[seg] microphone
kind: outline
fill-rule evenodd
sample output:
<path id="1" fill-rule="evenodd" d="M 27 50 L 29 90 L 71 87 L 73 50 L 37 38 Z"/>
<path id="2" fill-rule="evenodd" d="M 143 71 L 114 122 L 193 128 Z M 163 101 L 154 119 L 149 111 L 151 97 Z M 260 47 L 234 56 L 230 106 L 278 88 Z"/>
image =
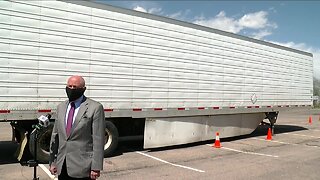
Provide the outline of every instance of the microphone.
<path id="1" fill-rule="evenodd" d="M 42 115 L 38 118 L 39 124 L 40 126 L 44 127 L 48 127 L 50 123 L 50 121 L 49 121 L 51 117 L 51 114 L 46 114 L 48 115 Z"/>

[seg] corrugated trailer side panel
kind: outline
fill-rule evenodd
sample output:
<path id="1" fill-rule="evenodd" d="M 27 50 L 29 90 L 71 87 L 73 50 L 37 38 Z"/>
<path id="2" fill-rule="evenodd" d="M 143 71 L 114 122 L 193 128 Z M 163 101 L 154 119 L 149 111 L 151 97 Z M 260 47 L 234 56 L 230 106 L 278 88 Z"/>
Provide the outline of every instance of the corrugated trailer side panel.
<path id="1" fill-rule="evenodd" d="M 0 109 L 12 109 L 27 110 L 43 108 L 54 109 L 57 103 L 65 99 L 64 86 L 67 77 L 73 74 L 79 74 L 85 77 L 88 89 L 86 95 L 102 102 L 105 108 L 118 109 L 151 108 L 204 107 L 274 106 L 291 105 L 312 105 L 312 55 L 276 46 L 266 43 L 258 43 L 253 40 L 229 36 L 229 33 L 216 33 L 205 30 L 196 25 L 182 26 L 177 21 L 171 20 L 161 21 L 161 17 L 154 16 L 131 11 L 123 10 L 108 6 L 86 2 L 86 6 L 66 2 L 54 1 L 19 1 L 15 2 L 1 1 L 0 8 L 1 29 L 0 36 L 0 57 L 2 64 L 0 68 L 0 102 Z M 166 22 L 167 21 L 177 22 L 177 24 Z"/>

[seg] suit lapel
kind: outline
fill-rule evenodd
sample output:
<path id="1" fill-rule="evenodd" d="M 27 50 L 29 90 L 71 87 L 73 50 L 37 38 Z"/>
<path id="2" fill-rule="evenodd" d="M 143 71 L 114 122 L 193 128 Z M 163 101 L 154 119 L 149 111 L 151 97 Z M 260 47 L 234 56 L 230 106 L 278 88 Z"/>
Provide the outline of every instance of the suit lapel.
<path id="1" fill-rule="evenodd" d="M 83 116 L 86 112 L 88 108 L 88 102 L 86 96 L 85 98 L 84 96 L 83 101 L 80 106 L 79 109 L 79 110 L 75 118 L 75 120 L 72 126 L 71 132 L 70 135 L 72 134 L 74 130 L 81 120 Z"/>
<path id="2" fill-rule="evenodd" d="M 63 130 L 62 132 L 65 138 L 67 136 L 66 133 L 66 121 L 65 116 L 66 118 L 67 109 L 69 102 L 70 101 L 65 101 L 65 103 L 63 104 L 61 108 L 63 111 L 63 113 L 59 113 L 59 119 L 61 119 L 60 126 L 61 126 Z"/>

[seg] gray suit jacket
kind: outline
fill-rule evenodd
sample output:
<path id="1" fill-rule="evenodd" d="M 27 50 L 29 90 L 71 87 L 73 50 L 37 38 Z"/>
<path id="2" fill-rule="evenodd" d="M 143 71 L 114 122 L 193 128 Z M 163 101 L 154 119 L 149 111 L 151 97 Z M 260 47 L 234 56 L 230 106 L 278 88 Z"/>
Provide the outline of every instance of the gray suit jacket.
<path id="1" fill-rule="evenodd" d="M 99 103 L 88 98 L 84 97 L 83 101 L 79 108 L 80 108 L 76 117 L 69 137 L 67 137 L 66 132 L 65 117 L 69 101 L 66 101 L 58 105 L 57 110 L 57 118 L 56 118 L 51 138 L 50 147 L 50 165 L 55 165 L 57 168 L 58 174 L 60 174 L 65 159 L 66 161 L 66 165 L 69 176 L 77 178 L 90 177 L 90 170 L 102 170 L 103 166 L 105 134 L 105 119 L 103 106 Z"/>

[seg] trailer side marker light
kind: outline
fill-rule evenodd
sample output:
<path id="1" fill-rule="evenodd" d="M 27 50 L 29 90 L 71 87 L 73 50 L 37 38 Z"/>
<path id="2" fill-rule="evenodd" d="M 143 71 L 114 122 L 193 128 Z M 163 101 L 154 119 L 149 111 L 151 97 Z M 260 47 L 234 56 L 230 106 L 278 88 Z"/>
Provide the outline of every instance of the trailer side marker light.
<path id="1" fill-rule="evenodd" d="M 43 110 L 38 110 L 39 113 L 48 113 L 52 111 L 49 109 L 41 109 Z"/>
<path id="2" fill-rule="evenodd" d="M 10 113 L 10 110 L 0 110 L 0 113 Z"/>

